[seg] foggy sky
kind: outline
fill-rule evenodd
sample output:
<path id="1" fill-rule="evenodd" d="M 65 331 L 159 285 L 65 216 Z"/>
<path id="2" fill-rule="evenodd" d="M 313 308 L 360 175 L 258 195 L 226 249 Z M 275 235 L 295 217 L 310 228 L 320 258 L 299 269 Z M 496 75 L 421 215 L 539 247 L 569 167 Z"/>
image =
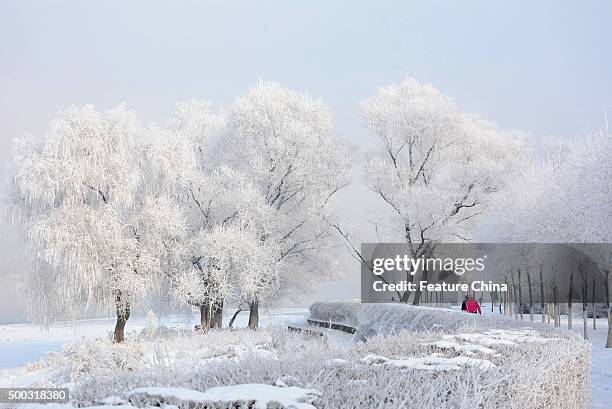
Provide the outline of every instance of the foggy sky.
<path id="1" fill-rule="evenodd" d="M 377 86 L 398 82 L 408 74 L 431 83 L 455 99 L 463 110 L 477 112 L 503 127 L 530 130 L 537 139 L 547 136 L 570 137 L 584 130 L 586 124 L 596 128 L 601 122 L 604 109 L 612 109 L 612 23 L 612 3 L 605 1 L 419 2 L 397 1 L 350 1 L 324 2 L 251 1 L 219 2 L 106 1 L 102 2 L 64 1 L 47 2 L 8 0 L 0 2 L 0 164 L 10 159 L 11 139 L 24 132 L 42 134 L 56 112 L 70 105 L 92 103 L 100 110 L 124 102 L 138 113 L 142 122 L 163 121 L 171 116 L 175 102 L 196 97 L 211 100 L 217 107 L 227 105 L 233 97 L 244 94 L 258 78 L 277 80 L 285 85 L 325 99 L 333 111 L 338 133 L 362 146 L 370 139 L 357 112 L 356 102 L 374 93 Z M 14 290 L 24 267 L 22 246 L 15 234 L 4 234 L 0 239 L 0 323 L 22 319 L 22 305 Z M 328 285 L 310 298 L 359 297 L 359 265 L 339 251 L 347 277 L 344 286 Z M 363 211 L 377 204 L 359 182 L 342 195 L 342 204 L 349 214 L 363 218 Z"/>

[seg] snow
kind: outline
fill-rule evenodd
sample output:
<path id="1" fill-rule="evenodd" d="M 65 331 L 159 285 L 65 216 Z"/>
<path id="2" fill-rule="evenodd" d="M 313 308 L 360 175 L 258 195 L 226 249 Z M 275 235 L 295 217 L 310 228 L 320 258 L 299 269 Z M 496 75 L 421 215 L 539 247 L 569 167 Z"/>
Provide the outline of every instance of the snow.
<path id="1" fill-rule="evenodd" d="M 367 365 L 383 365 L 408 370 L 446 371 L 459 370 L 463 367 L 470 366 L 480 368 L 485 370 L 497 367 L 489 361 L 482 359 L 460 357 L 447 358 L 440 354 L 436 353 L 430 355 L 421 357 L 412 357 L 395 359 L 391 359 L 384 356 L 376 355 L 368 355 L 359 361 Z"/>
<path id="2" fill-rule="evenodd" d="M 259 409 L 265 409 L 274 403 L 278 403 L 284 407 L 290 409 L 314 409 L 315 407 L 309 404 L 320 396 L 319 390 L 311 389 L 306 389 L 298 387 L 279 387 L 261 384 L 244 384 L 240 385 L 225 386 L 209 389 L 203 394 L 205 399 L 212 402 L 225 404 L 234 402 L 243 401 L 247 402 L 254 401 L 253 407 Z"/>
<path id="3" fill-rule="evenodd" d="M 44 357 L 46 353 L 60 350 L 61 346 L 67 343 L 100 338 L 109 338 L 115 323 L 114 318 L 80 320 L 74 323 L 62 322 L 51 326 L 46 330 L 32 324 L 26 323 L 4 325 L 0 326 L 0 375 L 3 369 L 17 368 L 39 360 Z M 289 323 L 303 323 L 308 313 L 308 308 L 275 308 L 273 309 L 261 309 L 260 314 L 260 328 L 284 327 Z M 182 329 L 191 331 L 198 322 L 198 317 L 182 315 L 170 315 L 158 317 L 159 323 L 170 328 Z M 138 333 L 146 327 L 146 316 L 135 316 L 130 318 L 126 327 L 126 335 Z M 337 344 L 348 344 L 353 337 L 348 334 L 335 334 L 339 331 L 333 331 L 332 337 Z M 234 323 L 234 328 L 246 328 L 248 321 L 248 312 L 241 312 Z M 226 326 L 236 309 L 225 309 L 223 319 Z"/>
<path id="4" fill-rule="evenodd" d="M 443 336 L 448 340 L 456 339 L 486 346 L 514 346 L 520 343 L 532 342 L 535 343 L 544 343 L 558 340 L 558 338 L 550 337 L 542 337 L 536 331 L 527 329 L 522 329 L 518 330 L 492 330 L 481 333 L 469 333 Z"/>
<path id="5" fill-rule="evenodd" d="M 435 354 L 423 357 L 388 360 L 384 365 L 396 367 L 403 369 L 421 370 L 440 371 L 459 370 L 463 367 L 468 366 L 479 368 L 485 370 L 491 369 L 497 367 L 489 361 L 482 359 L 463 357 L 445 358 Z"/>
<path id="6" fill-rule="evenodd" d="M 145 403 L 150 405 L 157 406 L 161 403 L 178 404 L 185 402 L 205 402 L 209 399 L 205 397 L 204 393 L 189 389 L 173 387 L 145 387 L 134 389 L 126 394 L 126 398 L 130 401 L 136 403 Z"/>
<path id="7" fill-rule="evenodd" d="M 456 351 L 456 352 L 470 354 L 476 353 L 487 354 L 494 354 L 497 352 L 493 349 L 489 348 L 476 344 L 461 344 L 454 342 L 443 340 L 428 344 L 438 348 L 443 349 L 452 349 Z"/>
<path id="8" fill-rule="evenodd" d="M 74 406 L 68 403 L 47 403 L 43 404 L 39 403 L 24 403 L 17 406 L 20 409 L 75 409 Z M 96 405 L 92 406 L 88 406 L 87 409 L 117 409 L 117 406 L 109 405 Z M 167 407 L 166 407 L 166 409 L 171 409 Z"/>
<path id="9" fill-rule="evenodd" d="M 331 359 L 326 362 L 326 365 L 332 367 L 339 367 L 347 365 L 350 365 L 350 362 L 344 359 L 336 358 L 332 359 Z"/>
<path id="10" fill-rule="evenodd" d="M 265 409 L 271 407 L 276 407 L 288 409 L 315 409 L 311 403 L 321 396 L 317 389 L 308 389 L 297 387 L 282 387 L 263 384 L 240 384 L 211 388 L 204 392 L 185 388 L 169 387 L 149 387 L 137 388 L 125 394 L 131 405 L 125 400 L 115 396 L 109 397 L 100 401 L 104 405 L 88 407 L 92 409 L 117 409 L 116 405 L 121 405 L 125 407 L 192 407 L 214 405 L 214 407 L 231 407 L 244 405 L 254 409 Z M 19 409 L 70 409 L 75 407 L 69 404 L 21 404 Z"/>
<path id="11" fill-rule="evenodd" d="M 98 402 L 106 406 L 110 406 L 127 405 L 128 401 L 118 396 L 110 396 L 103 399 Z"/>
<path id="12" fill-rule="evenodd" d="M 367 355 L 361 359 L 361 363 L 362 362 L 369 365 L 376 364 L 381 364 L 385 363 L 389 361 L 389 358 L 379 355 L 369 354 Z"/>
<path id="13" fill-rule="evenodd" d="M 0 368 L 9 368 L 22 366 L 27 362 L 36 360 L 45 355 L 46 353 L 59 350 L 63 342 L 50 339 L 48 340 L 35 340 L 13 341 L 8 339 L 0 340 Z"/>

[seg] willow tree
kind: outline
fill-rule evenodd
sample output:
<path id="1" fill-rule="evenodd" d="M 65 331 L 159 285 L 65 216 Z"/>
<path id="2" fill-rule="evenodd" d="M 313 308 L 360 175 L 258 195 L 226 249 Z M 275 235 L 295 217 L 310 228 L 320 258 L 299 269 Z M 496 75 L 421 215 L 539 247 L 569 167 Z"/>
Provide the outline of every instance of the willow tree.
<path id="1" fill-rule="evenodd" d="M 267 232 L 262 233 L 261 240 L 274 242 L 280 249 L 278 262 L 280 283 L 276 297 L 292 289 L 307 289 L 334 272 L 333 235 L 327 219 L 333 218 L 334 200 L 337 193 L 347 185 L 351 159 L 346 145 L 335 134 L 330 111 L 324 102 L 284 87 L 274 82 L 259 81 L 247 94 L 234 100 L 227 113 L 225 134 L 220 143 L 221 152 L 219 158 L 248 179 L 262 195 L 266 204 L 274 212 Z M 255 294 L 250 301 L 250 315 L 249 326 L 254 329 L 258 326 L 258 308 L 263 299 Z"/>
<path id="2" fill-rule="evenodd" d="M 16 140 L 14 158 L 11 169 L 11 188 L 9 194 L 8 212 L 12 219 L 22 230 L 27 241 L 32 268 L 27 277 L 28 310 L 33 320 L 45 324 L 62 319 L 75 319 L 88 312 L 105 313 L 114 308 L 117 319 L 114 334 L 115 342 L 124 341 L 124 329 L 134 303 L 146 296 L 155 284 L 159 262 L 143 244 L 138 227 L 144 206 L 140 198 L 142 174 L 139 164 L 139 142 L 143 129 L 134 115 L 122 106 L 103 112 L 96 111 L 91 105 L 72 107 L 58 114 L 43 138 L 35 138 L 27 135 Z"/>
<path id="3" fill-rule="evenodd" d="M 241 268 L 253 275 L 253 269 L 248 267 L 260 262 L 262 266 L 268 265 L 269 261 L 264 250 L 266 246 L 258 247 L 260 258 L 252 259 L 248 265 L 237 262 L 236 250 L 240 241 L 223 232 L 233 232 L 236 238 L 241 238 L 245 250 L 252 247 L 252 240 L 264 241 L 263 237 L 268 236 L 273 213 L 261 192 L 247 176 L 226 165 L 219 157 L 218 142 L 225 130 L 224 115 L 213 112 L 209 103 L 200 100 L 179 103 L 174 117 L 167 126 L 155 129 L 147 140 L 143 149 L 149 194 L 170 198 L 174 207 L 179 209 L 174 219 L 173 229 L 165 228 L 168 245 L 156 252 L 164 262 L 163 275 L 170 283 L 171 294 L 175 300 L 200 308 L 200 322 L 203 329 L 221 327 L 225 301 L 245 303 L 244 294 L 257 293 L 246 289 L 228 290 L 228 284 L 239 288 L 245 280 L 238 280 L 237 270 Z M 278 280 L 269 279 L 262 281 L 269 287 L 276 285 Z M 261 268 L 267 278 L 271 274 L 268 269 Z M 169 235 L 171 231 L 185 233 Z M 159 237 L 164 235 L 156 234 L 152 237 Z M 145 227 L 147 233 L 151 228 Z"/>

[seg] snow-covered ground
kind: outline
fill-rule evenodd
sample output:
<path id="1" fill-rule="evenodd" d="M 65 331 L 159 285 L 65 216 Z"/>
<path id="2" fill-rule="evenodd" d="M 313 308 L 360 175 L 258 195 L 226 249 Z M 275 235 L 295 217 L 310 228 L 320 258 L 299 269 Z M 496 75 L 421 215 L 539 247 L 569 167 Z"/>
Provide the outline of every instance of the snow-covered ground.
<path id="1" fill-rule="evenodd" d="M 84 339 L 88 340 L 109 337 L 115 323 L 114 318 L 80 320 L 75 323 L 58 323 L 45 330 L 35 325 L 27 323 L 20 324 L 0 325 L 0 369 L 21 367 L 28 363 L 39 360 L 48 352 L 58 351 L 63 344 Z M 309 312 L 307 308 L 279 308 L 260 311 L 260 327 L 265 328 L 283 326 L 291 323 L 302 324 Z M 193 329 L 198 322 L 199 317 L 195 313 L 193 316 L 181 315 L 158 316 L 159 323 L 167 327 Z M 133 316 L 128 322 L 125 332 L 130 333 L 140 332 L 145 326 L 146 316 Z M 245 328 L 248 321 L 248 312 L 241 312 L 233 325 L 237 328 Z M 225 309 L 224 314 L 224 326 L 228 323 L 236 309 Z"/>
<path id="2" fill-rule="evenodd" d="M 612 407 L 612 349 L 605 348 L 608 328 L 608 324 L 607 319 L 599 319 L 597 323 L 597 329 L 593 331 L 591 326 L 593 321 L 589 320 L 589 333 L 592 344 L 592 393 L 593 409 L 606 409 Z M 582 321 L 578 321 L 573 328 L 578 333 L 582 334 Z M 562 319 L 562 325 L 566 325 L 566 319 Z"/>

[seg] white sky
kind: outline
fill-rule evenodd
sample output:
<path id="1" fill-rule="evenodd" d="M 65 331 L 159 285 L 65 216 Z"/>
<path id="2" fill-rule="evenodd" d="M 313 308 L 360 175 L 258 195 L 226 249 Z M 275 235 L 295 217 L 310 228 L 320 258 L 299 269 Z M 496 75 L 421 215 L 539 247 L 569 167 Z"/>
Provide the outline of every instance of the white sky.
<path id="1" fill-rule="evenodd" d="M 504 127 L 530 130 L 537 139 L 546 136 L 572 136 L 584 129 L 586 123 L 599 126 L 604 109 L 612 110 L 612 3 L 605 1 L 471 1 L 467 2 L 353 1 L 249 1 L 219 2 L 106 1 L 102 2 L 66 1 L 51 2 L 8 0 L 0 2 L 0 164 L 10 159 L 11 138 L 24 132 L 42 133 L 55 113 L 69 105 L 91 103 L 102 109 L 123 102 L 138 112 L 144 122 L 165 120 L 171 115 L 175 102 L 200 96 L 222 106 L 244 92 L 259 78 L 272 79 L 326 100 L 334 112 L 338 133 L 361 145 L 369 139 L 357 112 L 356 102 L 374 93 L 377 86 L 397 82 L 407 75 L 429 82 L 456 99 L 461 109 L 476 112 Z M 22 308 L 15 294 L 15 278 L 7 272 L 20 273 L 21 245 L 12 234 L 0 239 L 0 322 L 19 318 Z M 358 265 L 347 262 L 344 268 L 352 272 L 343 289 L 329 286 L 317 296 L 358 297 Z M 362 196 L 364 188 L 356 184 L 344 199 L 349 213 L 359 215 L 363 209 L 355 198 Z"/>

